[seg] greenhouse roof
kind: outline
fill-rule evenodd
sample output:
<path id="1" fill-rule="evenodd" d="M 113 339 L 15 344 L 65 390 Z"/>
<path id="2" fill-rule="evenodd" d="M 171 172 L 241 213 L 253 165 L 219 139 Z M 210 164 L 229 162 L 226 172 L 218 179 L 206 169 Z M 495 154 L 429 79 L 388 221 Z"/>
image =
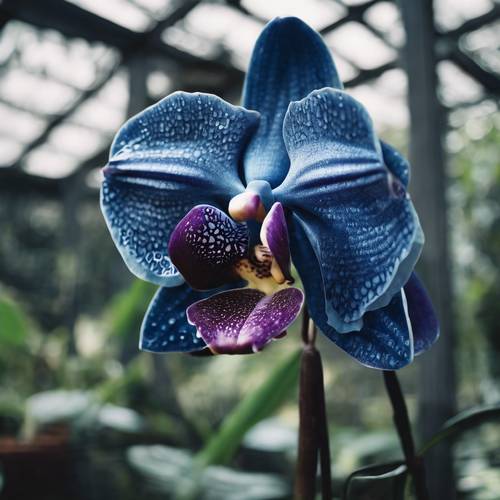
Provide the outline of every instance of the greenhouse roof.
<path id="1" fill-rule="evenodd" d="M 235 99 L 256 38 L 268 20 L 281 15 L 294 15 L 302 18 L 323 34 L 335 57 L 340 75 L 355 96 L 367 106 L 379 127 L 405 128 L 408 122 L 406 102 L 406 75 L 400 67 L 398 54 L 404 43 L 404 31 L 398 8 L 390 1 L 278 0 L 177 1 L 171 0 L 46 0 L 42 2 L 26 0 L 5 0 L 0 5 L 0 22 L 3 26 L 0 38 L 0 62 L 2 74 L 0 81 L 0 145 L 2 151 L 0 178 L 8 179 L 10 186 L 33 184 L 38 189 L 57 193 L 59 183 L 85 171 L 89 190 L 98 186 L 98 167 L 104 164 L 113 135 L 131 111 L 128 72 L 130 65 L 139 59 L 147 71 L 146 89 L 149 101 L 153 102 L 175 89 L 214 91 L 222 89 L 226 98 Z M 438 71 L 441 101 L 446 108 L 467 107 L 490 101 L 500 93 L 500 67 L 495 48 L 500 47 L 500 6 L 490 0 L 437 0 L 436 5 Z"/>

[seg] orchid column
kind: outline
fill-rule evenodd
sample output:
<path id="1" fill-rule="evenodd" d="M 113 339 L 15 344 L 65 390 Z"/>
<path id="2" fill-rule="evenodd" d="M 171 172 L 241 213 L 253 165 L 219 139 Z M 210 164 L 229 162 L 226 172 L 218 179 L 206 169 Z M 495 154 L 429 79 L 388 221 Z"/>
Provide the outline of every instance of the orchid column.
<path id="1" fill-rule="evenodd" d="M 212 95 L 176 92 L 129 120 L 115 137 L 102 189 L 102 208 L 112 236 L 131 272 L 160 286 L 143 322 L 140 349 L 156 352 L 208 350 L 215 354 L 240 354 L 261 351 L 271 340 L 279 339 L 300 313 L 305 295 L 294 281 L 293 262 L 305 294 L 307 315 L 326 336 L 363 365 L 382 370 L 396 370 L 410 363 L 415 355 L 427 349 L 439 335 L 429 298 L 413 270 L 423 244 L 422 230 L 407 191 L 409 166 L 399 153 L 376 137 L 370 117 L 361 104 L 343 91 L 330 52 L 318 34 L 295 17 L 271 21 L 257 41 L 243 91 L 243 107 L 235 107 Z M 304 340 L 313 351 L 313 335 Z"/>

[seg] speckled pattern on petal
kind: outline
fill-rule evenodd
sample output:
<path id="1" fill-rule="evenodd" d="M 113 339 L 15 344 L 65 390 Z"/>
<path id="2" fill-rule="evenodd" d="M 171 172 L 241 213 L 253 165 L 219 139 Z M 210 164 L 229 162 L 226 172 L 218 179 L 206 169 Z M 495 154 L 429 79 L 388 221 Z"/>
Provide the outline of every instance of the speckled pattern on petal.
<path id="1" fill-rule="evenodd" d="M 101 193 L 103 209 L 108 226 L 116 245 L 129 268 L 132 272 L 141 278 L 159 285 L 172 286 L 181 284 L 184 280 L 172 263 L 168 254 L 168 243 L 171 232 L 177 223 L 196 201 L 187 194 L 181 197 L 175 196 L 169 191 L 144 186 L 138 187 L 130 183 L 110 181 L 105 181 L 102 186 Z"/>
<path id="2" fill-rule="evenodd" d="M 176 92 L 131 119 L 121 128 L 114 141 L 101 192 L 101 206 L 113 239 L 130 270 L 141 278 L 165 286 L 176 286 L 183 280 L 170 263 L 167 248 L 171 232 L 182 217 L 195 205 L 204 203 L 225 208 L 231 198 L 244 190 L 238 171 L 242 153 L 258 121 L 258 114 L 229 104 L 213 95 Z"/>
<path id="3" fill-rule="evenodd" d="M 196 336 L 196 328 L 188 323 L 185 312 L 186 308 L 195 302 L 210 295 L 206 292 L 198 292 L 191 289 L 187 284 L 174 288 L 159 288 L 152 300 L 142 324 L 139 346 L 141 350 L 158 353 L 167 352 L 189 352 L 203 349 L 205 345 L 202 339 Z"/>
<path id="4" fill-rule="evenodd" d="M 298 269 L 307 298 L 307 305 L 312 318 L 318 327 L 325 335 L 342 349 L 365 366 L 378 369 L 391 370 L 402 368 L 411 362 L 413 358 L 413 340 L 401 293 L 397 294 L 387 307 L 365 314 L 363 327 L 359 332 L 339 333 L 333 327 L 329 325 L 326 316 L 320 268 L 308 239 L 306 238 L 301 225 L 296 219 L 292 219 L 290 226 L 290 236 L 293 262 L 299 261 L 303 264 Z"/>
<path id="5" fill-rule="evenodd" d="M 414 352 L 412 333 L 402 294 L 398 292 L 387 306 L 365 314 L 363 327 L 360 332 L 351 332 L 343 334 L 335 334 L 331 328 L 324 328 L 323 332 L 340 347 L 368 367 L 384 367 L 384 369 L 395 370 L 407 365 L 413 360 Z"/>
<path id="6" fill-rule="evenodd" d="M 241 330 L 238 341 L 244 344 L 248 342 L 252 344 L 254 350 L 261 350 L 268 341 L 282 332 L 293 322 L 300 312 L 304 299 L 303 293 L 298 288 L 290 287 L 279 291 L 270 296 L 266 296 L 259 302 L 246 321 Z"/>
<path id="7" fill-rule="evenodd" d="M 303 301 L 303 293 L 297 288 L 287 288 L 269 296 L 255 289 L 246 288 L 219 293 L 207 299 L 199 301 L 188 308 L 186 312 L 189 322 L 196 326 L 198 333 L 212 350 L 217 353 L 238 354 L 261 350 L 271 339 L 279 336 L 295 319 L 299 314 Z"/>
<path id="8" fill-rule="evenodd" d="M 363 316 L 366 311 L 386 305 L 407 280 L 419 255 L 423 240 L 418 220 L 409 198 L 404 191 L 393 194 L 390 188 L 388 171 L 382 160 L 379 141 L 375 136 L 370 118 L 364 108 L 346 93 L 332 89 L 313 92 L 304 100 L 290 105 L 284 124 L 284 138 L 291 160 L 291 168 L 284 182 L 273 191 L 276 199 L 292 210 L 302 223 L 320 265 L 325 292 L 325 304 L 328 323 L 340 332 L 360 330 Z M 293 259 L 297 268 L 307 264 Z"/>
<path id="9" fill-rule="evenodd" d="M 199 290 L 211 289 L 239 279 L 233 270 L 233 264 L 248 254 L 248 232 L 245 224 L 236 223 L 223 212 L 214 207 L 207 205 L 199 205 L 189 211 L 176 227 L 171 236 L 169 244 L 169 253 L 173 263 L 192 287 Z"/>

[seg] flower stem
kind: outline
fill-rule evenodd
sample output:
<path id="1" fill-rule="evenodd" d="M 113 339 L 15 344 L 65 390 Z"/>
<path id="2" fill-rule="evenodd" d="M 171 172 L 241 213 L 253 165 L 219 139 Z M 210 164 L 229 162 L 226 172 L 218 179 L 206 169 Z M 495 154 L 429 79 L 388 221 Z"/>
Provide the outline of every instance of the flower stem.
<path id="1" fill-rule="evenodd" d="M 393 410 L 393 420 L 398 433 L 405 460 L 409 471 L 413 478 L 417 500 L 429 500 L 429 495 L 426 484 L 424 463 L 421 457 L 416 454 L 414 442 L 409 419 L 408 412 L 404 397 L 395 371 L 383 371 L 384 382 Z"/>
<path id="2" fill-rule="evenodd" d="M 317 468 L 319 459 L 321 470 L 321 480 L 322 498 L 330 500 L 332 495 L 331 480 L 331 468 L 328 431 L 324 393 L 323 372 L 320 354 L 315 347 L 316 327 L 305 310 L 302 325 L 302 337 L 304 344 L 301 361 L 299 397 L 299 440 L 297 470 L 294 496 L 296 500 L 311 500 L 315 499 Z"/>

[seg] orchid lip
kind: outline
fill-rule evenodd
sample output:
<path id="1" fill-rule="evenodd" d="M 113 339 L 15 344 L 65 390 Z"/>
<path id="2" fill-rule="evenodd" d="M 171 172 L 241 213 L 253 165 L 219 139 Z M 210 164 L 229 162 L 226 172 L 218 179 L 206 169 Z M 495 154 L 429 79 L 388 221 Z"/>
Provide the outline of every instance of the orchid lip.
<path id="1" fill-rule="evenodd" d="M 197 335 L 201 337 L 213 353 L 222 354 L 243 354 L 260 351 L 272 340 L 283 335 L 283 333 L 296 318 L 300 312 L 304 299 L 303 293 L 299 289 L 293 288 L 283 289 L 269 296 L 258 290 L 243 288 L 219 293 L 193 304 L 187 308 L 186 313 L 189 323 L 197 327 Z"/>

